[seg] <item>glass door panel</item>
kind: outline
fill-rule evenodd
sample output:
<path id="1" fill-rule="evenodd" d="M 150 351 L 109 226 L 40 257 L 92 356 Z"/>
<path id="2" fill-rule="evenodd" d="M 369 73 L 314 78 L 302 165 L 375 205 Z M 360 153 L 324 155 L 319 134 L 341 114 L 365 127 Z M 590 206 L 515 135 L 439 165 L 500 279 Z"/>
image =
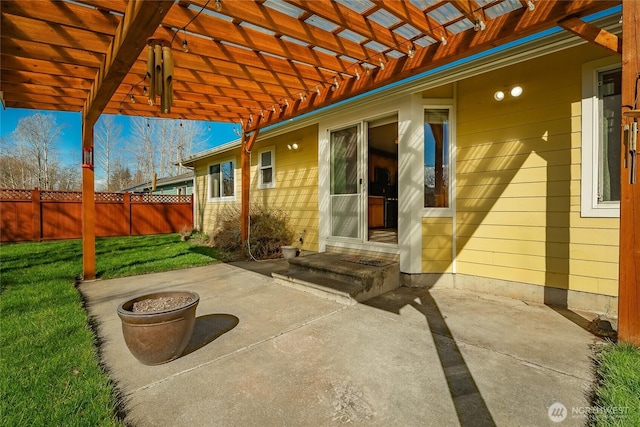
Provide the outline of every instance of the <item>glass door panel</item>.
<path id="1" fill-rule="evenodd" d="M 331 132 L 330 143 L 330 188 L 331 210 L 331 236 L 361 239 L 361 205 L 359 159 L 359 126 L 355 125 L 348 128 Z"/>

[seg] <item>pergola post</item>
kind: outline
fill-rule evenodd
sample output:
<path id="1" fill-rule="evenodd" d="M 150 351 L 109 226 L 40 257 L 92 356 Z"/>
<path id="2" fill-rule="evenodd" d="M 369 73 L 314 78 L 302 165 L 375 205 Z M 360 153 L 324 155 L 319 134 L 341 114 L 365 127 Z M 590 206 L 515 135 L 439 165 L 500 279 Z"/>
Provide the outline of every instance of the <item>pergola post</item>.
<path id="1" fill-rule="evenodd" d="M 83 280 L 94 280 L 96 276 L 95 224 L 95 191 L 94 168 L 93 152 L 94 148 L 94 122 L 83 118 L 82 141 L 82 242 L 83 264 Z"/>
<path id="2" fill-rule="evenodd" d="M 622 152 L 620 218 L 619 287 L 618 328 L 618 340 L 640 345 L 640 286 L 639 282 L 640 268 L 640 236 L 638 224 L 640 223 L 640 178 L 637 164 L 638 160 L 636 155 L 631 153 L 628 141 L 623 140 L 621 147 Z M 630 106 L 637 110 L 638 106 L 636 97 L 638 89 L 640 37 L 638 30 L 640 26 L 640 2 L 628 0 L 622 2 L 622 37 L 623 41 L 622 52 L 622 96 L 623 114 L 623 127 L 639 122 L 637 118 L 625 117 L 624 112 L 628 111 Z M 635 184 L 631 180 L 631 171 L 632 156 L 635 163 Z M 623 138 L 627 134 L 623 131 Z"/>

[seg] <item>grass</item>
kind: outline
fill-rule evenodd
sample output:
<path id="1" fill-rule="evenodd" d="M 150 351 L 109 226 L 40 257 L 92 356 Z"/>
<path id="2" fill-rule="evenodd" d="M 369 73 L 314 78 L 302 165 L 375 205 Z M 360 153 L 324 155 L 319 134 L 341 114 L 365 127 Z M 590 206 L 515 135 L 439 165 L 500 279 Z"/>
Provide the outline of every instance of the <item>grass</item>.
<path id="1" fill-rule="evenodd" d="M 116 426 L 122 424 L 117 416 L 117 400 L 115 388 L 100 366 L 96 341 L 80 295 L 74 285 L 74 279 L 82 273 L 81 241 L 49 242 L 0 245 L 1 272 L 0 280 L 0 425 L 5 426 L 71 426 Z M 189 242 L 180 242 L 177 234 L 167 235 L 98 239 L 96 245 L 98 278 L 109 278 L 171 270 L 208 264 L 216 260 L 216 249 L 192 246 Z"/>
<path id="2" fill-rule="evenodd" d="M 640 348 L 627 344 L 619 344 L 606 346 L 598 355 L 596 362 L 597 376 L 599 380 L 597 385 L 592 413 L 591 425 L 596 427 L 631 426 L 640 426 Z"/>

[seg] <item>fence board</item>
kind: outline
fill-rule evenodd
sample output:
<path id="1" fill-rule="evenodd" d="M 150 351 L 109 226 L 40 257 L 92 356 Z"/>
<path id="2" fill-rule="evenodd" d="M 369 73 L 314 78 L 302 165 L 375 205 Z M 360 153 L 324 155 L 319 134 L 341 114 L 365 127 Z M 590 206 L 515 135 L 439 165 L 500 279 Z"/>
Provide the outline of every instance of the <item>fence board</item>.
<path id="1" fill-rule="evenodd" d="M 0 241 L 5 242 L 32 241 L 82 238 L 82 192 L 0 189 Z M 96 220 L 95 228 L 97 237 L 105 237 L 172 233 L 180 231 L 184 227 L 193 227 L 193 195 L 154 195 L 134 193 L 96 193 Z"/>

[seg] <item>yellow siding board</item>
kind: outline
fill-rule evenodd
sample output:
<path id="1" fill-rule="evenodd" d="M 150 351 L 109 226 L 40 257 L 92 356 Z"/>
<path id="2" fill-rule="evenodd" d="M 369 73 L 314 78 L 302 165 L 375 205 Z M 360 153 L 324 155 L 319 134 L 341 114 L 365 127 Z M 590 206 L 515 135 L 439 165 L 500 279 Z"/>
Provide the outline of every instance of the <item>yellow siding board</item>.
<path id="1" fill-rule="evenodd" d="M 451 273 L 451 263 L 446 261 L 441 261 L 423 260 L 422 265 L 422 273 Z"/>

